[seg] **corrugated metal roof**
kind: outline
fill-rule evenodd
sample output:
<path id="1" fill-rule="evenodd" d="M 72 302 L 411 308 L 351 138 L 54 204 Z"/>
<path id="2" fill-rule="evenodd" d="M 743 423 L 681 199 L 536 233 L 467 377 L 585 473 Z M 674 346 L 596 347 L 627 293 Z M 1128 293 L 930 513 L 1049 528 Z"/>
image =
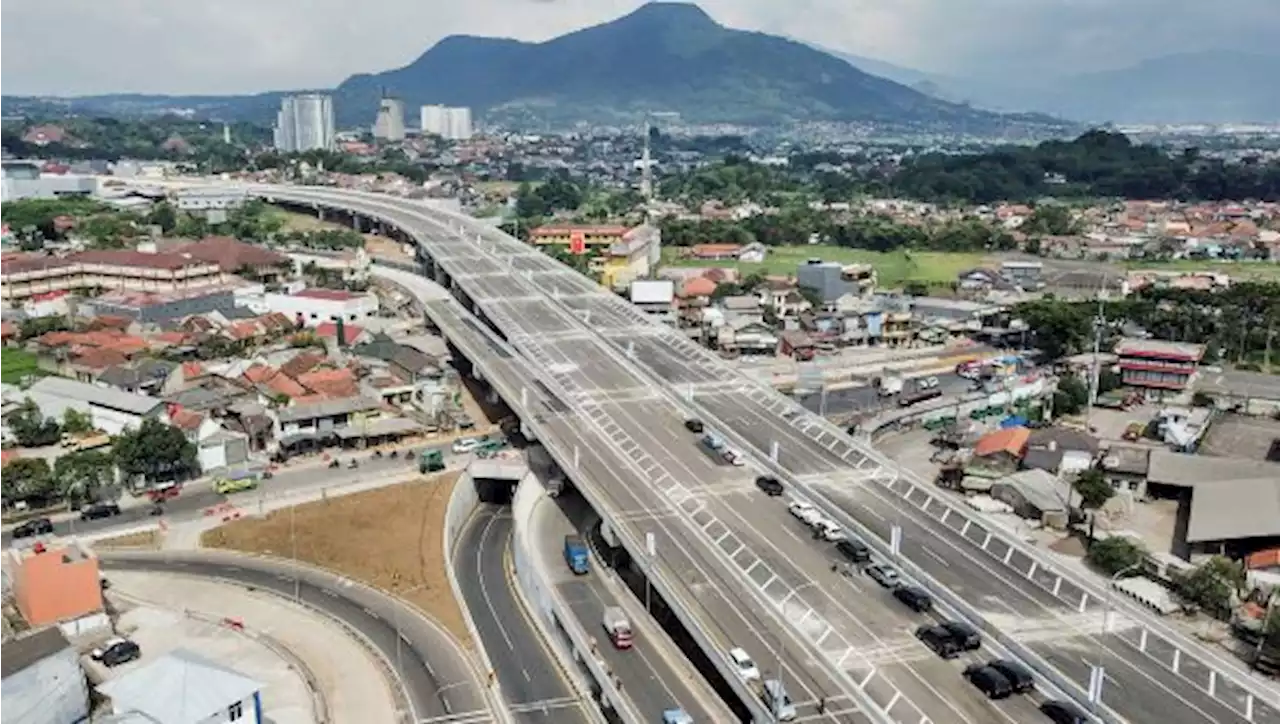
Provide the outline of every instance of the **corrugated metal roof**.
<path id="1" fill-rule="evenodd" d="M 74 402 L 83 402 L 140 416 L 148 415 L 164 403 L 157 398 L 126 392 L 121 390 L 93 385 L 59 377 L 44 377 L 31 386 L 28 391 L 36 396 L 43 395 Z"/>
<path id="2" fill-rule="evenodd" d="M 98 691 L 111 699 L 116 709 L 132 709 L 148 715 L 155 721 L 167 724 L 196 724 L 216 717 L 225 718 L 226 710 L 233 704 L 249 698 L 263 687 L 259 682 L 201 657 L 185 649 L 176 649 L 162 657 L 97 687 Z"/>

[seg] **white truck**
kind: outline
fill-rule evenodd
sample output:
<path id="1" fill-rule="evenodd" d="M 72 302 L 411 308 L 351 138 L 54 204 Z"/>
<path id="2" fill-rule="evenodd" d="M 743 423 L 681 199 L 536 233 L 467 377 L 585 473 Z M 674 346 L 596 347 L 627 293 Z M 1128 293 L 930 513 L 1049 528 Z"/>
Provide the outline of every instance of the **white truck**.
<path id="1" fill-rule="evenodd" d="M 887 397 L 895 395 L 901 392 L 904 386 L 904 380 L 901 376 L 895 375 L 884 375 L 876 379 L 876 385 L 878 393 L 881 397 Z"/>
<path id="2" fill-rule="evenodd" d="M 619 649 L 628 649 L 632 646 L 633 640 L 632 630 L 630 622 L 622 608 L 615 606 L 605 608 L 603 615 L 603 626 L 613 645 Z"/>

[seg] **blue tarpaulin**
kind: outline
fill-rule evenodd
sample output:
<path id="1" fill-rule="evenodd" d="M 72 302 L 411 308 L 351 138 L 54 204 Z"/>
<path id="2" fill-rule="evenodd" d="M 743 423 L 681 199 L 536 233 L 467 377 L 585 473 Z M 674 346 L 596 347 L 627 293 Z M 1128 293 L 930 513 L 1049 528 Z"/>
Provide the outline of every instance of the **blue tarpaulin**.
<path id="1" fill-rule="evenodd" d="M 1018 415 L 1014 415 L 1006 418 L 999 424 L 1002 429 L 1020 426 L 1025 426 L 1029 423 L 1026 417 Z"/>

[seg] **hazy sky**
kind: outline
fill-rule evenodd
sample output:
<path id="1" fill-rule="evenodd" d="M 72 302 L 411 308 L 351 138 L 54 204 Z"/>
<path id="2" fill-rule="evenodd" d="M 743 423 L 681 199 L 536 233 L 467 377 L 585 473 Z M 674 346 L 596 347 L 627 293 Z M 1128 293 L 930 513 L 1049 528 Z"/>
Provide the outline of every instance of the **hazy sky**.
<path id="1" fill-rule="evenodd" d="M 232 93 L 333 86 L 352 73 L 380 71 L 406 64 L 439 39 L 451 34 L 492 35 L 541 40 L 616 17 L 641 4 L 640 0 L 99 0 L 4 0 L 0 20 L 0 92 L 7 94 L 79 94 L 125 92 L 186 93 Z M 832 48 L 923 69 L 955 73 L 1044 73 L 1059 69 L 1091 70 L 1123 66 L 1141 59 L 1173 52 L 1219 48 L 1271 52 L 1280 31 L 1280 0 L 841 0 L 703 0 L 702 7 L 724 25 L 796 37 Z"/>

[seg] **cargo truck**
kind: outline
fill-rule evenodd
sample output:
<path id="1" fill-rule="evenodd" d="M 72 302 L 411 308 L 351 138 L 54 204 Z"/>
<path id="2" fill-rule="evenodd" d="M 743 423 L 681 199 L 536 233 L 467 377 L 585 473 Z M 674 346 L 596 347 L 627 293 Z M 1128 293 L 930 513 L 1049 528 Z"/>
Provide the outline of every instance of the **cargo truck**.
<path id="1" fill-rule="evenodd" d="M 589 560 L 587 547 L 581 536 L 574 534 L 565 535 L 564 544 L 564 558 L 569 568 L 576 574 L 585 574 L 589 572 Z"/>
<path id="2" fill-rule="evenodd" d="M 628 649 L 632 646 L 633 638 L 631 626 L 626 614 L 620 607 L 610 606 L 605 609 L 603 615 L 603 626 L 614 646 L 619 649 Z"/>

